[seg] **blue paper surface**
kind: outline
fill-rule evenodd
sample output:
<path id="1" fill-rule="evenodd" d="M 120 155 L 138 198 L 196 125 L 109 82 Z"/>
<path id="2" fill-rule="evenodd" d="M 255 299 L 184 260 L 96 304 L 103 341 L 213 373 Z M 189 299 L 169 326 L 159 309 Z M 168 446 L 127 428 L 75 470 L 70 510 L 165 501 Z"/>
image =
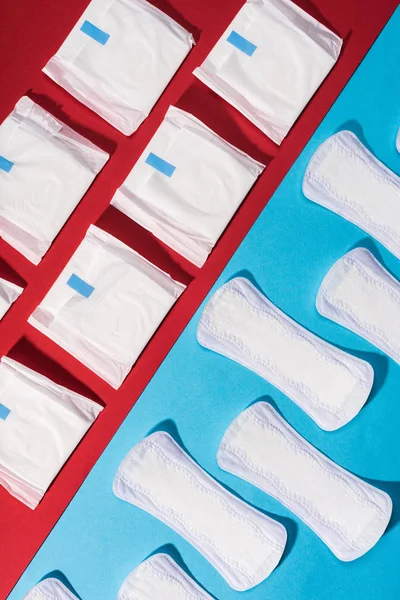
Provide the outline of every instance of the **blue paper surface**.
<path id="1" fill-rule="evenodd" d="M 252 56 L 257 48 L 258 47 L 244 37 L 239 34 L 235 31 L 232 31 L 228 37 L 227 42 L 234 46 L 249 56 Z"/>
<path id="2" fill-rule="evenodd" d="M 315 307 L 315 298 L 321 281 L 333 262 L 355 246 L 364 245 L 373 250 L 387 268 L 400 279 L 400 263 L 395 257 L 357 228 L 331 212 L 307 200 L 301 193 L 302 178 L 311 155 L 327 137 L 344 128 L 354 130 L 389 168 L 400 174 L 400 157 L 395 148 L 395 139 L 400 119 L 400 79 L 397 75 L 400 62 L 400 13 L 399 9 L 307 146 L 226 268 L 211 293 L 234 275 L 250 273 L 269 298 L 292 317 L 324 338 L 371 362 L 375 370 L 375 383 L 370 400 L 354 420 L 337 432 L 325 433 L 290 400 L 261 378 L 231 361 L 199 346 L 195 338 L 200 308 L 119 430 L 10 596 L 10 600 L 19 600 L 30 587 L 53 570 L 61 570 L 84 600 L 113 600 L 126 576 L 140 561 L 163 545 L 173 544 L 194 576 L 219 600 L 234 600 L 240 597 L 198 552 L 167 527 L 146 513 L 114 497 L 111 488 L 113 477 L 121 461 L 131 447 L 157 426 L 173 432 L 176 427 L 184 444 L 197 461 L 214 476 L 256 507 L 278 517 L 288 529 L 288 547 L 282 562 L 267 580 L 242 596 L 249 600 L 397 600 L 400 596 L 399 550 L 400 546 L 400 367 L 367 342 L 319 315 Z M 285 418 L 307 439 L 339 464 L 387 490 L 394 500 L 394 516 L 388 530 L 376 546 L 362 558 L 350 563 L 340 562 L 308 527 L 272 498 L 218 468 L 215 457 L 223 433 L 236 415 L 256 399 L 273 398 Z"/>

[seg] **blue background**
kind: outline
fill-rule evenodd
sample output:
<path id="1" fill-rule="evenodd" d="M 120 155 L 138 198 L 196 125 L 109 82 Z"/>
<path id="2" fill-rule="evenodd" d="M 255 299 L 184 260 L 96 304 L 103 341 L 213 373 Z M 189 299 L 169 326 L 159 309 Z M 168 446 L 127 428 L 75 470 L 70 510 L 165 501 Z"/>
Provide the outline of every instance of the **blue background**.
<path id="1" fill-rule="evenodd" d="M 350 128 L 393 170 L 400 174 L 400 157 L 395 148 L 395 139 L 400 120 L 400 14 L 398 10 L 291 170 L 230 262 L 212 291 L 234 275 L 248 271 L 273 302 L 295 319 L 324 338 L 371 362 L 376 372 L 375 384 L 369 402 L 352 422 L 337 432 L 324 433 L 292 402 L 262 379 L 236 364 L 199 346 L 195 334 L 201 309 L 196 314 L 108 447 L 10 596 L 10 600 L 19 600 L 27 590 L 49 573 L 58 570 L 65 575 L 83 600 L 114 600 L 123 580 L 136 565 L 155 550 L 165 545 L 176 558 L 178 551 L 190 572 L 219 600 L 232 600 L 239 597 L 199 553 L 166 526 L 142 511 L 115 498 L 111 490 L 113 477 L 122 459 L 132 446 L 156 427 L 177 431 L 187 449 L 203 467 L 253 505 L 280 519 L 288 529 L 288 546 L 282 562 L 267 580 L 242 596 L 250 600 L 348 600 L 353 598 L 394 600 L 400 597 L 400 468 L 399 459 L 400 435 L 400 367 L 362 339 L 321 317 L 315 309 L 315 298 L 321 280 L 334 261 L 355 246 L 365 245 L 400 279 L 400 264 L 396 258 L 358 229 L 327 210 L 305 199 L 301 191 L 302 178 L 310 157 L 321 142 L 340 129 Z M 310 530 L 281 505 L 258 490 L 219 469 L 214 456 L 226 427 L 238 413 L 256 399 L 271 397 L 286 419 L 305 437 L 342 466 L 389 491 L 394 501 L 394 516 L 387 532 L 376 546 L 363 557 L 351 563 L 341 563 Z"/>

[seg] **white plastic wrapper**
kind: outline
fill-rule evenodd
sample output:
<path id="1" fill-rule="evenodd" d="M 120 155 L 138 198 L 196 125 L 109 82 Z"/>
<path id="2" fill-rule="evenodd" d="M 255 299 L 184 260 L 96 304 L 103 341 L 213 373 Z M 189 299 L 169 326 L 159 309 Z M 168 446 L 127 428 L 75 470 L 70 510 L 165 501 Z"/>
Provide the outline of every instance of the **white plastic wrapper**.
<path id="1" fill-rule="evenodd" d="M 225 141 L 192 115 L 175 107 L 170 107 L 161 125 L 126 180 L 116 193 L 112 201 L 113 205 L 152 233 L 170 247 L 199 267 L 203 265 L 215 244 L 243 200 L 265 167 Z"/>
<path id="2" fill-rule="evenodd" d="M 20 295 L 24 289 L 11 282 L 0 277 L 0 321 L 7 312 L 11 306 Z"/>
<path id="3" fill-rule="evenodd" d="M 374 345 L 400 364 L 400 282 L 390 275 L 366 248 L 356 248 L 345 255 L 332 266 L 321 284 L 317 297 L 316 306 L 320 314 L 345 327 L 364 338 Z"/>
<path id="4" fill-rule="evenodd" d="M 291 319 L 255 288 L 247 279 L 239 277 L 233 279 L 219 289 L 206 304 L 198 326 L 197 337 L 200 344 L 238 362 L 272 383 L 300 406 L 324 430 L 335 430 L 349 422 L 360 410 L 368 398 L 373 382 L 374 375 L 372 367 L 366 362 L 342 351 L 313 334 Z"/>
<path id="5" fill-rule="evenodd" d="M 141 508 L 164 522 L 200 551 L 220 573 L 231 587 L 238 591 L 245 591 L 255 586 L 269 576 L 280 561 L 286 542 L 286 530 L 282 525 L 256 510 L 227 491 L 188 456 L 167 432 L 156 432 L 146 438 L 134 447 L 121 463 L 113 483 L 113 491 L 117 497 Z"/>
<path id="6" fill-rule="evenodd" d="M 100 405 L 62 386 L 9 358 L 3 357 L 0 364 L 0 484 L 12 495 L 32 509 L 36 507 L 52 482 L 73 451 L 102 410 Z"/>
<path id="7" fill-rule="evenodd" d="M 117 596 L 117 600 L 212 600 L 212 598 L 191 578 L 185 573 L 171 557 L 163 553 L 157 553 L 143 562 L 131 572 L 122 585 Z"/>
<path id="8" fill-rule="evenodd" d="M 41 331 L 115 388 L 121 385 L 136 360 L 168 312 L 185 288 L 123 243 L 95 226 L 91 226 L 79 247 L 47 295 L 29 319 L 29 323 Z"/>
<path id="9" fill-rule="evenodd" d="M 197 77 L 241 112 L 276 143 L 280 144 L 298 117 L 338 59 L 343 41 L 315 19 L 289 0 L 248 0 L 236 16 L 201 66 L 193 72 Z"/>
<path id="10" fill-rule="evenodd" d="M 364 230 L 381 243 L 398 258 L 400 258 L 400 178 L 376 158 L 359 140 L 351 131 L 342 131 L 329 138 L 321 145 L 313 156 L 307 168 L 303 182 L 303 192 L 307 198 L 333 211 Z"/>
<path id="11" fill-rule="evenodd" d="M 66 588 L 66 587 L 60 580 L 53 578 L 48 578 L 40 582 L 25 595 L 21 600 L 78 600 L 76 596 Z"/>
<path id="12" fill-rule="evenodd" d="M 27 97 L 23 97 L 17 104 L 12 112 L 0 126 L 0 236 L 33 263 L 38 264 L 84 195 L 96 176 L 108 160 L 109 155 L 44 110 Z"/>
<path id="13" fill-rule="evenodd" d="M 374 546 L 383 534 L 389 522 L 392 511 L 392 502 L 388 494 L 368 484 L 331 461 L 303 438 L 266 402 L 258 402 L 240 414 L 227 430 L 218 451 L 217 460 L 221 468 L 242 478 L 274 497 L 301 518 L 322 540 L 340 560 L 351 561 L 361 556 Z"/>
<path id="14" fill-rule="evenodd" d="M 87 8 L 60 48 L 43 69 L 45 73 L 76 98 L 101 116 L 125 135 L 131 135 L 145 119 L 194 44 L 193 36 L 163 12 L 144 0 L 92 0 Z"/>

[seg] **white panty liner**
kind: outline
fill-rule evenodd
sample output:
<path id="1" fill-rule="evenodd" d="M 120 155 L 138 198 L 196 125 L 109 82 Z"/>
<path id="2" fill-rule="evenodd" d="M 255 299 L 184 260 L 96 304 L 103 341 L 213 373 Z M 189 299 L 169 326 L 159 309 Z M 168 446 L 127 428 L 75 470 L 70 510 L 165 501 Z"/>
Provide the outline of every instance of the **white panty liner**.
<path id="1" fill-rule="evenodd" d="M 121 464 L 114 480 L 113 489 L 116 496 L 143 509 L 167 524 L 200 551 L 220 573 L 232 588 L 238 591 L 248 590 L 267 578 L 280 561 L 286 542 L 286 531 L 283 526 L 250 506 L 227 491 L 192 460 L 166 432 L 156 432 L 143 440 L 132 449 Z"/>
<path id="2" fill-rule="evenodd" d="M 20 295 L 24 289 L 11 282 L 0 277 L 0 320 L 3 318 L 11 306 Z"/>
<path id="3" fill-rule="evenodd" d="M 341 561 L 351 561 L 361 556 L 375 545 L 386 529 L 392 512 L 392 501 L 386 493 L 368 484 L 331 461 L 305 440 L 266 402 L 258 402 L 240 414 L 227 430 L 218 451 L 217 460 L 221 468 L 242 478 L 274 497 L 292 511 L 313 530 Z"/>
<path id="4" fill-rule="evenodd" d="M 320 314 L 345 327 L 364 338 L 380 349 L 400 364 L 400 283 L 388 273 L 366 248 L 356 248 L 345 255 L 334 264 L 325 277 L 320 287 L 317 297 L 316 306 Z"/>
<path id="5" fill-rule="evenodd" d="M 187 575 L 169 555 L 161 553 L 157 553 L 143 562 L 131 572 L 122 585 L 117 596 L 117 600 L 212 600 L 210 596 Z"/>
<path id="6" fill-rule="evenodd" d="M 375 157 L 359 140 L 351 131 L 341 131 L 328 139 L 319 147 L 308 165 L 303 182 L 303 192 L 307 198 L 333 211 L 364 230 L 381 243 L 398 258 L 400 258 L 400 178 Z"/>
<path id="7" fill-rule="evenodd" d="M 53 578 L 49 578 L 42 581 L 32 588 L 21 600 L 78 600 L 76 596 L 66 588 L 64 584 L 57 579 Z"/>
<path id="8" fill-rule="evenodd" d="M 324 430 L 334 430 L 344 425 L 357 414 L 369 396 L 373 381 L 373 370 L 369 364 L 334 347 L 305 329 L 291 319 L 264 296 L 245 278 L 238 277 L 228 282 L 217 291 L 205 307 L 198 326 L 197 337 L 200 344 L 240 363 L 270 382 L 292 399 Z"/>

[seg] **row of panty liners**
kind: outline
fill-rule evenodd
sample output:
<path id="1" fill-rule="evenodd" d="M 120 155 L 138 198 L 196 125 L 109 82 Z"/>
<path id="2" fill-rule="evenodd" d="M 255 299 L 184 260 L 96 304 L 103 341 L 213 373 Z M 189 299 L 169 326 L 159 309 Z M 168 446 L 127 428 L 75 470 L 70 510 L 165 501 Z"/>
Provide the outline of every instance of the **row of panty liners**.
<path id="1" fill-rule="evenodd" d="M 103 408 L 95 402 L 73 392 L 13 360 L 4 356 L 0 363 L 0 484 L 12 495 L 32 509 L 36 507 L 61 468 Z"/>
<path id="2" fill-rule="evenodd" d="M 121 385 L 136 360 L 166 315 L 185 288 L 183 284 L 179 283 L 113 236 L 93 225 L 88 230 L 84 239 L 48 293 L 30 317 L 28 322 L 54 341 L 116 389 Z"/>
<path id="3" fill-rule="evenodd" d="M 0 126 L 0 236 L 33 263 L 38 264 L 67 220 L 78 204 L 96 176 L 108 160 L 109 155 L 54 117 L 27 97 L 23 97 L 16 105 L 13 111 Z"/>
<path id="4" fill-rule="evenodd" d="M 186 574 L 170 556 L 162 553 L 157 553 L 147 559 L 131 572 L 122 585 L 115 600 L 212 600 L 210 596 Z M 69 591 L 62 582 L 54 578 L 48 578 L 36 585 L 22 600 L 77 600 L 76 596 Z"/>
<path id="5" fill-rule="evenodd" d="M 113 490 L 117 497 L 142 509 L 159 519 L 181 535 L 207 558 L 234 590 L 243 591 L 250 589 L 267 578 L 280 561 L 286 542 L 286 530 L 281 524 L 255 509 L 230 493 L 208 474 L 165 432 L 155 432 L 134 447 L 121 463 L 113 483 Z M 259 402 L 242 413 L 225 434 L 218 452 L 218 463 L 224 469 L 245 479 L 276 498 L 299 517 L 314 531 L 339 559 L 346 561 L 354 560 L 368 551 L 384 533 L 392 513 L 392 501 L 386 493 L 368 484 L 331 461 L 295 432 L 268 403 Z"/>
<path id="6" fill-rule="evenodd" d="M 240 111 L 276 142 L 280 143 L 310 99 L 336 62 L 341 50 L 342 40 L 289 0 L 248 0 L 244 5 L 202 65 L 194 71 L 195 75 Z M 66 40 L 44 68 L 44 72 L 75 97 L 96 112 L 126 135 L 133 133 L 143 121 L 193 45 L 193 37 L 169 17 L 144 0 L 92 0 Z"/>
<path id="7" fill-rule="evenodd" d="M 112 200 L 112 204 L 180 254 L 199 267 L 203 265 L 213 247 L 243 200 L 265 167 L 224 140 L 191 114 L 174 107 L 170 107 L 162 123 L 129 175 Z"/>
<path id="8" fill-rule="evenodd" d="M 23 292 L 23 288 L 3 278 L 0 278 L 0 321 L 8 311 L 11 306 Z"/>

